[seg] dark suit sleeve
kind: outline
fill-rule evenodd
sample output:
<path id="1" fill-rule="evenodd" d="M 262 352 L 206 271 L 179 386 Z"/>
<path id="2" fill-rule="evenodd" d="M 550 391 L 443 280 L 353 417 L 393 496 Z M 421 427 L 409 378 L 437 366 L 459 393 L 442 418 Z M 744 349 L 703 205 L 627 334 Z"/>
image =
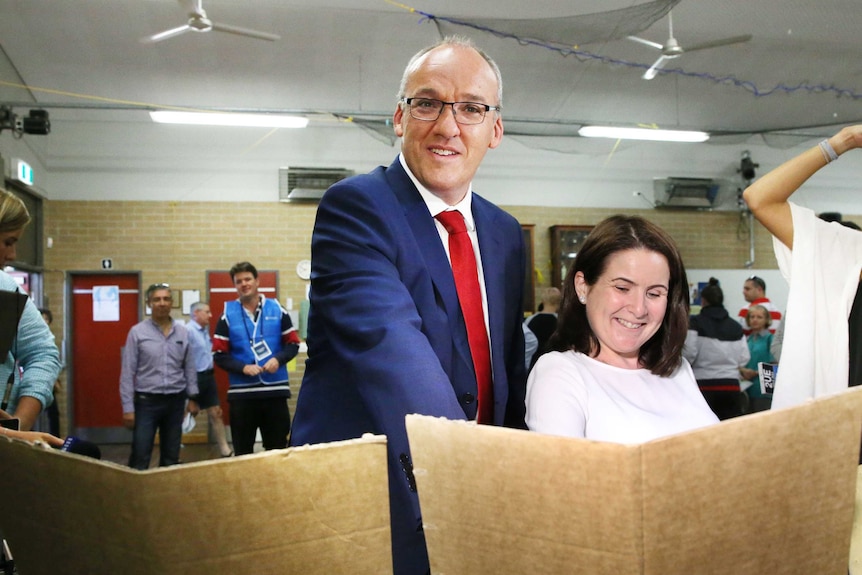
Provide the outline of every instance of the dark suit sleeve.
<path id="1" fill-rule="evenodd" d="M 517 256 L 510 259 L 518 265 L 510 274 L 505 281 L 518 294 L 513 301 L 507 301 L 506 305 L 509 309 L 506 313 L 511 315 L 511 322 L 509 332 L 508 356 L 506 357 L 507 367 L 508 396 L 503 423 L 504 426 L 520 429 L 528 429 L 525 422 L 526 412 L 525 401 L 527 372 L 524 360 L 524 354 L 525 342 L 523 328 L 523 282 L 526 266 L 526 250 L 521 233 L 520 224 L 515 223 L 516 227 L 511 236 L 518 238 Z"/>
<path id="2" fill-rule="evenodd" d="M 336 186 L 329 190 L 319 206 L 312 244 L 312 276 L 311 309 L 327 341 L 325 347 L 350 371 L 349 380 L 354 384 L 378 430 L 392 437 L 404 436 L 404 414 L 421 413 L 456 419 L 465 418 L 449 380 L 423 328 L 437 320 L 443 326 L 448 322 L 432 296 L 422 299 L 416 293 L 433 291 L 409 282 L 421 283 L 423 278 L 410 275 L 421 263 L 423 256 L 396 201 L 385 201 L 392 197 L 390 190 L 364 190 L 346 185 Z"/>

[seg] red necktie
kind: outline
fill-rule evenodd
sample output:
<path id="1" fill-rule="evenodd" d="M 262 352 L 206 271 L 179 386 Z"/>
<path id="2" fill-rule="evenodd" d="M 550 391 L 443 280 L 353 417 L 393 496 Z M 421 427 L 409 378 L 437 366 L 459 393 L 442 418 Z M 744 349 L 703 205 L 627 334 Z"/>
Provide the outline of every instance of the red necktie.
<path id="1" fill-rule="evenodd" d="M 475 254 L 463 217 L 459 211 L 445 211 L 435 216 L 443 225 L 449 234 L 449 252 L 459 303 L 465 320 L 468 339 L 477 380 L 478 397 L 477 422 L 492 424 L 494 411 L 493 392 L 489 342 L 485 322 Z"/>

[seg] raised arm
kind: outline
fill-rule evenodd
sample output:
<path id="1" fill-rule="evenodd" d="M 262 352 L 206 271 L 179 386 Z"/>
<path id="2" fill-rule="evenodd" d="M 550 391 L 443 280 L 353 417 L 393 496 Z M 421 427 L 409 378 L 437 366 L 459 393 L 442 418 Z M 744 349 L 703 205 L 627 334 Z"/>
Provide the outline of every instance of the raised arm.
<path id="1" fill-rule="evenodd" d="M 813 175 L 828 163 L 849 150 L 862 146 L 862 125 L 844 127 L 840 132 L 826 140 L 829 145 L 817 145 L 781 165 L 760 178 L 744 191 L 743 197 L 756 218 L 777 238 L 792 250 L 793 243 L 793 225 L 788 198 Z M 827 161 L 831 151 L 837 156 Z"/>

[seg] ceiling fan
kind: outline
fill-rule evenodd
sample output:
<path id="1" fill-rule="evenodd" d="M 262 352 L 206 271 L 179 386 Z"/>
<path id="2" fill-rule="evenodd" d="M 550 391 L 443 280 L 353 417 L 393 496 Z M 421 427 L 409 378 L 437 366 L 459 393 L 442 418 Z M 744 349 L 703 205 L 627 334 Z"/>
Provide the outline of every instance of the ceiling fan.
<path id="1" fill-rule="evenodd" d="M 649 69 L 643 74 L 642 78 L 648 80 L 652 80 L 663 67 L 667 60 L 677 58 L 685 52 L 689 52 L 740 43 L 748 42 L 753 37 L 749 34 L 737 36 L 706 42 L 683 48 L 678 42 L 673 33 L 673 27 L 672 12 L 668 11 L 669 31 L 669 36 L 664 45 L 635 36 L 627 36 L 627 39 L 652 47 L 661 51 L 661 55 Z"/>
<path id="2" fill-rule="evenodd" d="M 249 29 L 236 26 L 218 23 L 210 20 L 202 6 L 202 0 L 190 0 L 186 1 L 180 0 L 180 4 L 185 4 L 188 8 L 188 22 L 184 25 L 163 31 L 140 40 L 145 43 L 156 43 L 191 31 L 196 32 L 208 32 L 212 30 L 234 34 L 263 40 L 274 41 L 280 39 L 279 35 Z"/>

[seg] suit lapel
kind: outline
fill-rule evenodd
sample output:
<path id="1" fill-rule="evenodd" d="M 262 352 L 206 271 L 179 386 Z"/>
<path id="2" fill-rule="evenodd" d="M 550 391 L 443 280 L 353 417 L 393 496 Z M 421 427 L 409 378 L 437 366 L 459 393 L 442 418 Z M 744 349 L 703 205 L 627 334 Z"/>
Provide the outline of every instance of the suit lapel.
<path id="1" fill-rule="evenodd" d="M 470 373 L 475 373 L 466 332 L 466 328 L 460 308 L 451 267 L 434 220 L 430 215 L 427 206 L 413 183 L 397 159 L 386 171 L 387 178 L 404 211 L 408 225 L 412 231 L 419 249 L 415 257 L 423 260 L 447 317 L 454 344 L 460 358 L 467 366 Z"/>
<path id="2" fill-rule="evenodd" d="M 499 376 L 501 369 L 505 373 L 503 344 L 504 315 L 506 311 L 505 300 L 505 239 L 499 227 L 495 225 L 496 221 L 494 214 L 480 198 L 474 194 L 472 204 L 472 211 L 475 218 L 487 299 L 489 332 L 494 371 L 498 376 L 494 378 L 495 382 L 505 380 Z"/>
<path id="3" fill-rule="evenodd" d="M 412 231 L 419 249 L 415 257 L 424 260 L 432 281 L 441 298 L 447 314 L 450 318 L 458 315 L 459 311 L 457 294 L 450 264 L 438 233 L 434 219 L 430 217 L 427 206 L 421 196 L 397 159 L 387 170 L 387 177 L 403 209 L 408 225 Z"/>

